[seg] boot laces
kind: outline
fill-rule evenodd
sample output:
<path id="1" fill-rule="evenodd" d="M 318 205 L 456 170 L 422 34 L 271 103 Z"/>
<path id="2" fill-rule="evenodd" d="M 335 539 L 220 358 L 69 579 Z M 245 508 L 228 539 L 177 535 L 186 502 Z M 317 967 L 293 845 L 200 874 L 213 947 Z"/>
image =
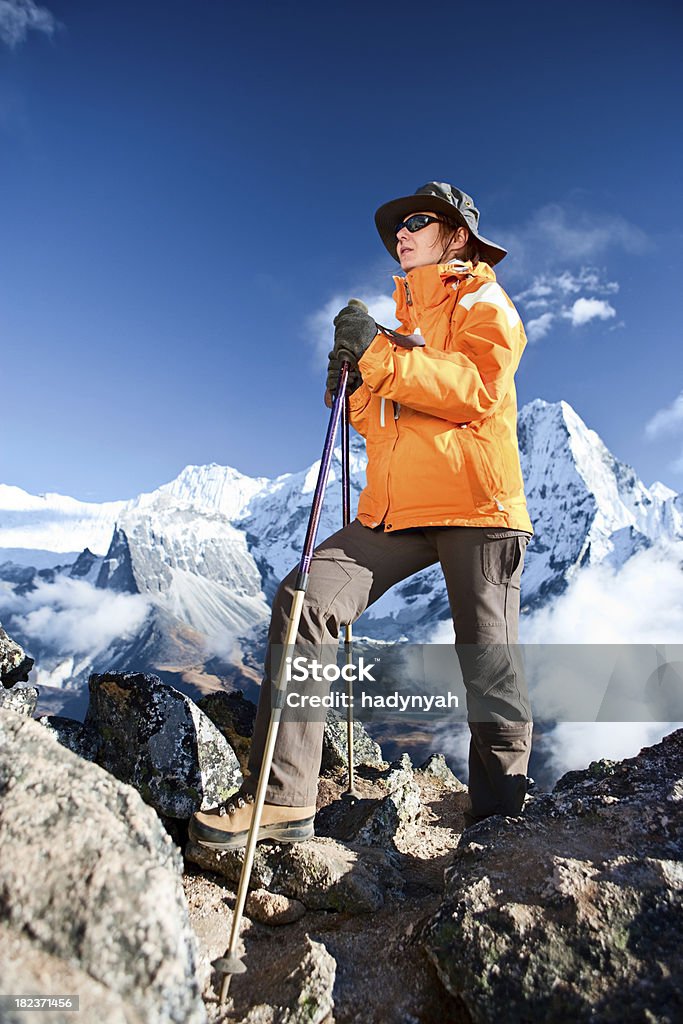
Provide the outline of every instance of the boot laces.
<path id="1" fill-rule="evenodd" d="M 239 791 L 228 800 L 219 805 L 219 815 L 224 816 L 227 814 L 231 816 L 235 814 L 236 810 L 240 809 L 247 805 L 254 803 L 254 796 L 249 793 L 243 793 Z"/>

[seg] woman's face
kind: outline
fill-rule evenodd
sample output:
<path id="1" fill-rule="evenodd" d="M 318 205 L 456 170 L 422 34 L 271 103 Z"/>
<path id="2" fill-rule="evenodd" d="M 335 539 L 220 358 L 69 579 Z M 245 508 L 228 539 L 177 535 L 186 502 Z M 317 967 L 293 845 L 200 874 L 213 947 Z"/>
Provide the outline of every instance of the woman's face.
<path id="1" fill-rule="evenodd" d="M 416 232 L 410 232 L 406 227 L 402 227 L 397 233 L 397 253 L 401 267 L 406 272 L 418 267 L 449 261 L 467 242 L 468 233 L 466 228 L 459 228 L 446 253 L 443 250 L 443 243 L 440 237 L 440 225 L 436 223 L 431 223 Z M 434 212 L 429 210 L 416 211 L 431 216 L 436 216 Z"/>

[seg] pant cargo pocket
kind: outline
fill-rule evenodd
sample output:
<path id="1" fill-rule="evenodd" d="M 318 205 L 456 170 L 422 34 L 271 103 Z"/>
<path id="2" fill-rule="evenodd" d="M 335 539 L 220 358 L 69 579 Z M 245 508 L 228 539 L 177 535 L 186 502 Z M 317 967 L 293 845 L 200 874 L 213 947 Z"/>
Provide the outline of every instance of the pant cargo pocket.
<path id="1" fill-rule="evenodd" d="M 528 539 L 525 535 L 509 534 L 502 530 L 486 530 L 482 545 L 482 571 L 485 578 L 492 584 L 504 584 L 509 583 L 517 571 L 521 569 Z"/>

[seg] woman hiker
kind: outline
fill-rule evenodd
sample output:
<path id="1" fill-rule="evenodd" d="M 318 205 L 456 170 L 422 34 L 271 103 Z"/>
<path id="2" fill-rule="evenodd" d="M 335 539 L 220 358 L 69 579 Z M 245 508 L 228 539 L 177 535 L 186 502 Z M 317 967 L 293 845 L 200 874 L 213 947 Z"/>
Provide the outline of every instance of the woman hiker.
<path id="1" fill-rule="evenodd" d="M 357 518 L 322 543 L 313 558 L 297 642 L 319 651 L 323 644 L 336 651 L 341 626 L 354 621 L 390 587 L 438 561 L 444 574 L 467 697 L 470 734 L 468 826 L 495 814 L 518 816 L 525 798 L 532 727 L 514 647 L 517 643 L 521 576 L 526 546 L 533 532 L 527 510 L 517 444 L 517 411 L 514 375 L 527 341 L 520 317 L 492 271 L 507 251 L 479 234 L 479 214 L 471 197 L 447 183 L 430 182 L 412 194 L 383 204 L 374 216 L 381 240 L 406 275 L 394 277 L 398 333 L 416 337 L 423 347 L 404 348 L 382 332 L 361 305 L 347 305 L 335 318 L 334 350 L 330 353 L 326 401 L 335 389 L 343 359 L 352 363 L 348 386 L 351 425 L 367 439 L 367 485 L 360 496 Z M 294 841 L 312 837 L 325 722 L 289 719 L 283 710 L 258 837 Z M 245 846 L 271 710 L 273 649 L 283 649 L 297 569 L 282 581 L 273 604 L 265 668 L 246 778 L 239 793 L 219 807 L 193 814 L 189 833 L 195 841 L 219 850 Z"/>

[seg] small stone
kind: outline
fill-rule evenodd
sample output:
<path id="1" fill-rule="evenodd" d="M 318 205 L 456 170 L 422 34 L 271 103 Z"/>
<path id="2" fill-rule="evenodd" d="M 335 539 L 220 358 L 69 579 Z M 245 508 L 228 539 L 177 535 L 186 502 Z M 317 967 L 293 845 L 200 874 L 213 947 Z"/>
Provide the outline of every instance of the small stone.
<path id="1" fill-rule="evenodd" d="M 234 990 L 234 1008 L 230 1015 L 230 1020 L 237 1019 L 243 1024 L 325 1024 L 333 1019 L 336 962 L 323 943 L 315 941 L 306 935 L 303 941 L 293 944 L 283 943 L 269 955 L 271 962 L 265 991 L 260 987 L 257 993 L 250 984 Z"/>
<path id="2" fill-rule="evenodd" d="M 280 894 L 272 893 L 265 889 L 258 889 L 251 892 L 248 897 L 245 910 L 248 916 L 261 923 L 274 926 L 290 924 L 298 920 L 306 914 L 306 907 L 299 900 L 290 898 Z"/>
<path id="3" fill-rule="evenodd" d="M 414 771 L 425 778 L 441 782 L 444 786 L 456 792 L 466 792 L 467 788 L 455 775 L 451 770 L 448 765 L 443 754 L 432 754 Z"/>

